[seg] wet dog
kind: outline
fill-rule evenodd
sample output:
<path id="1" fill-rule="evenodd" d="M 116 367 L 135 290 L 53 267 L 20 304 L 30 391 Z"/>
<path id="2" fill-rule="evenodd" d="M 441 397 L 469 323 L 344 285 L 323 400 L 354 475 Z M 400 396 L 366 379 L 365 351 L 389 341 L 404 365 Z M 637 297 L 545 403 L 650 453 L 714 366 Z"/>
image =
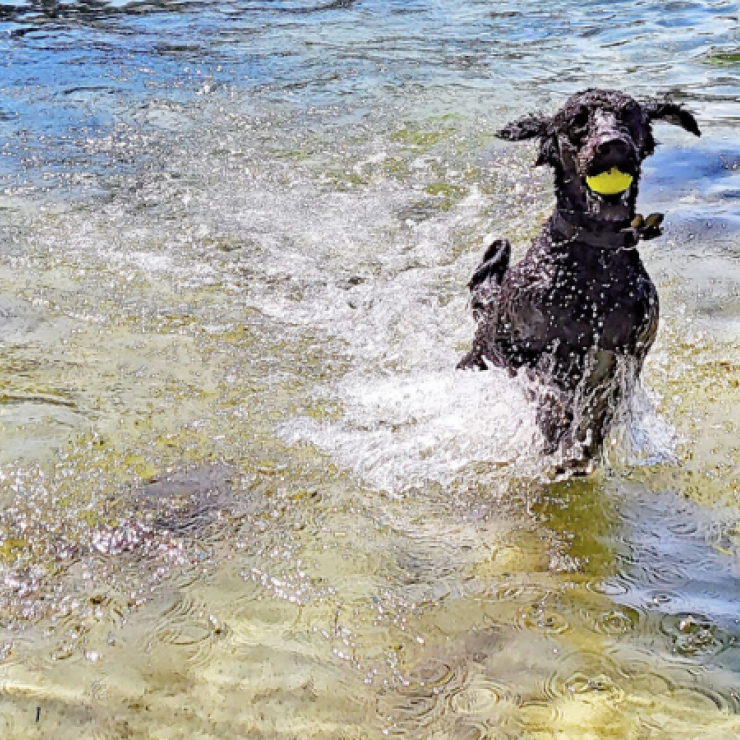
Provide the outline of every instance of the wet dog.
<path id="1" fill-rule="evenodd" d="M 546 441 L 546 453 L 560 452 L 570 461 L 591 459 L 599 453 L 620 404 L 636 379 L 657 333 L 659 313 L 658 295 L 637 251 L 639 241 L 660 236 L 662 216 L 656 213 L 644 219 L 635 212 L 642 162 L 655 151 L 652 122 L 665 121 L 700 136 L 699 126 L 691 113 L 676 103 L 651 101 L 641 103 L 618 91 L 592 89 L 572 96 L 553 117 L 528 116 L 505 127 L 497 136 L 512 141 L 539 139 L 538 165 L 548 165 L 554 169 L 556 202 L 555 210 L 519 264 L 510 267 L 511 246 L 507 240 L 497 240 L 488 247 L 470 282 L 472 311 L 478 325 L 473 346 L 457 367 L 484 369 L 492 364 L 515 373 L 523 369 L 534 382 L 539 424 Z"/>

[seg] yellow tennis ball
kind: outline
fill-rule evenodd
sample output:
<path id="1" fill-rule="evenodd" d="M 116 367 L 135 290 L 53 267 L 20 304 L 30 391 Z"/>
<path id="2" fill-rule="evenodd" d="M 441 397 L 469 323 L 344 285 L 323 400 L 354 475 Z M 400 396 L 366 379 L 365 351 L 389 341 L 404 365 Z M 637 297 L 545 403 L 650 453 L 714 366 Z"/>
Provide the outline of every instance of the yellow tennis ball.
<path id="1" fill-rule="evenodd" d="M 592 177 L 587 177 L 586 180 L 589 188 L 596 193 L 606 195 L 612 195 L 624 192 L 628 189 L 633 180 L 632 176 L 622 172 L 616 168 L 612 168 L 611 170 Z"/>

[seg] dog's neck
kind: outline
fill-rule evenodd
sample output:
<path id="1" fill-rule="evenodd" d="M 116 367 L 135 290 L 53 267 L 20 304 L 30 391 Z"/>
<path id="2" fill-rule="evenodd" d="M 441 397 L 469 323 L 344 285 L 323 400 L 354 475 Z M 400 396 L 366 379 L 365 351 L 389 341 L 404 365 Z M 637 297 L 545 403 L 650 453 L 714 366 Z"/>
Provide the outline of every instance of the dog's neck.
<path id="1" fill-rule="evenodd" d="M 549 235 L 554 244 L 563 244 L 577 242 L 601 249 L 635 249 L 639 241 L 639 235 L 631 226 L 631 219 L 627 218 L 620 221 L 607 221 L 587 216 L 586 214 L 563 210 L 556 207 L 549 221 Z"/>
<path id="2" fill-rule="evenodd" d="M 598 248 L 607 249 L 634 249 L 641 237 L 630 227 L 637 214 L 636 207 L 640 174 L 638 168 L 626 198 L 617 203 L 608 203 L 591 194 L 572 154 L 561 149 L 561 164 L 555 167 L 556 208 L 550 220 L 551 239 L 556 243 L 564 243 L 576 241 Z"/>

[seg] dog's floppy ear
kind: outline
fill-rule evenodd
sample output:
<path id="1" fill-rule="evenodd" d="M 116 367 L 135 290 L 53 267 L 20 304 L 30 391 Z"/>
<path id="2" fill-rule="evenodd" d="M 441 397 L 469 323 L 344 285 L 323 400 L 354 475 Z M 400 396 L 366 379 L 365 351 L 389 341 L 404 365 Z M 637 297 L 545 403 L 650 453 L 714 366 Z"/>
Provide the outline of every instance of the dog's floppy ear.
<path id="1" fill-rule="evenodd" d="M 530 115 L 522 118 L 507 125 L 496 133 L 497 137 L 503 139 L 511 141 L 519 141 L 539 137 L 543 137 L 547 132 L 551 119 L 545 117 L 534 115 Z"/>
<path id="2" fill-rule="evenodd" d="M 540 138 L 540 152 L 535 167 L 544 164 L 553 164 L 557 154 L 557 145 L 550 131 L 552 119 L 548 117 L 533 115 L 529 115 L 507 125 L 495 134 L 500 138 L 511 141 L 518 141 L 535 138 Z"/>
<path id="3" fill-rule="evenodd" d="M 697 122 L 694 116 L 687 110 L 678 104 L 669 102 L 650 101 L 643 107 L 650 121 L 661 120 L 671 124 L 680 126 L 689 132 L 697 136 L 702 136 Z"/>

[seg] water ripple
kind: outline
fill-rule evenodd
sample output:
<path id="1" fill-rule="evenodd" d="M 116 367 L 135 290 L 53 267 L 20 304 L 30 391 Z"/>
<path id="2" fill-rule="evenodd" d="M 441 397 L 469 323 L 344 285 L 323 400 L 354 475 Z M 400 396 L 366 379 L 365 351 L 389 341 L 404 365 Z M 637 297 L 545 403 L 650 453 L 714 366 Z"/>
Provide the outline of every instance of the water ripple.
<path id="1" fill-rule="evenodd" d="M 606 635 L 623 635 L 639 630 L 641 621 L 643 616 L 640 610 L 628 607 L 616 607 L 600 613 L 592 617 L 593 624 L 596 631 Z"/>
<path id="2" fill-rule="evenodd" d="M 1 649 L 0 734 L 22 737 L 54 732 L 52 723 L 35 723 L 35 708 L 51 697 L 65 707 L 61 736 L 109 714 L 114 736 L 364 736 L 380 725 L 391 736 L 458 738 L 551 737 L 577 718 L 579 734 L 616 735 L 616 727 L 579 712 L 604 706 L 630 721 L 682 705 L 688 718 L 674 735 L 710 735 L 732 712 L 738 611 L 735 531 L 714 535 L 681 499 L 706 494 L 710 476 L 680 477 L 710 453 L 690 457 L 651 404 L 631 458 L 617 445 L 614 465 L 538 510 L 526 481 L 543 472 L 534 414 L 517 383 L 499 373 L 462 375 L 451 370 L 472 335 L 464 284 L 490 235 L 509 235 L 521 249 L 551 206 L 550 174 L 532 169 L 533 149 L 504 146 L 493 137 L 497 127 L 530 110 L 552 111 L 569 91 L 616 83 L 640 96 L 669 94 L 692 105 L 706 132 L 695 158 L 672 145 L 652 160 L 641 191 L 646 201 L 665 201 L 678 231 L 645 254 L 647 262 L 680 265 L 659 278 L 666 315 L 647 379 L 663 397 L 671 423 L 691 414 L 722 460 L 710 483 L 731 498 L 735 428 L 704 420 L 703 408 L 737 377 L 732 362 L 689 378 L 700 352 L 693 327 L 717 329 L 717 314 L 735 312 L 734 144 L 715 133 L 740 117 L 736 7 L 732 2 L 577 3 L 572 0 L 437 3 L 335 0 L 43 3 L 17 1 L 0 7 L 5 33 L 0 33 L 0 266 L 3 355 L 0 493 L 0 617 L 13 636 Z M 700 311 L 681 316 L 675 284 L 713 264 Z M 729 363 L 737 351 L 708 333 L 712 359 Z M 29 440 L 43 448 L 41 465 L 28 462 Z M 648 488 L 678 491 L 651 505 Z M 131 670 L 133 688 L 117 685 L 119 668 Z M 23 630 L 38 637 L 41 647 L 22 642 Z"/>
<path id="3" fill-rule="evenodd" d="M 673 652 L 681 656 L 695 658 L 710 657 L 737 645 L 737 638 L 723 630 L 710 619 L 699 615 L 688 613 L 666 615 L 661 621 L 661 630 L 671 640 Z"/>
<path id="4" fill-rule="evenodd" d="M 378 712 L 386 726 L 383 731 L 387 736 L 396 737 L 407 735 L 412 728 L 428 727 L 444 710 L 444 697 L 459 686 L 464 679 L 464 667 L 454 667 L 443 660 L 432 660 L 419 665 L 404 675 L 395 691 L 387 692 L 378 699 Z"/>
<path id="5" fill-rule="evenodd" d="M 549 675 L 544 686 L 545 695 L 552 700 L 592 695 L 602 697 L 610 703 L 616 705 L 625 699 L 625 690 L 620 684 L 624 680 L 616 664 L 609 656 L 583 652 L 577 652 L 562 657 L 558 662 L 554 672 Z"/>
<path id="6" fill-rule="evenodd" d="M 567 631 L 570 627 L 569 621 L 565 615 L 549 607 L 537 605 L 533 605 L 520 611 L 520 624 L 526 629 L 548 635 L 559 635 Z"/>
<path id="7" fill-rule="evenodd" d="M 451 708 L 454 712 L 467 715 L 488 715 L 503 701 L 511 700 L 510 691 L 503 685 L 483 680 L 478 680 L 472 684 L 460 689 L 459 691 L 451 692 L 449 700 Z"/>

